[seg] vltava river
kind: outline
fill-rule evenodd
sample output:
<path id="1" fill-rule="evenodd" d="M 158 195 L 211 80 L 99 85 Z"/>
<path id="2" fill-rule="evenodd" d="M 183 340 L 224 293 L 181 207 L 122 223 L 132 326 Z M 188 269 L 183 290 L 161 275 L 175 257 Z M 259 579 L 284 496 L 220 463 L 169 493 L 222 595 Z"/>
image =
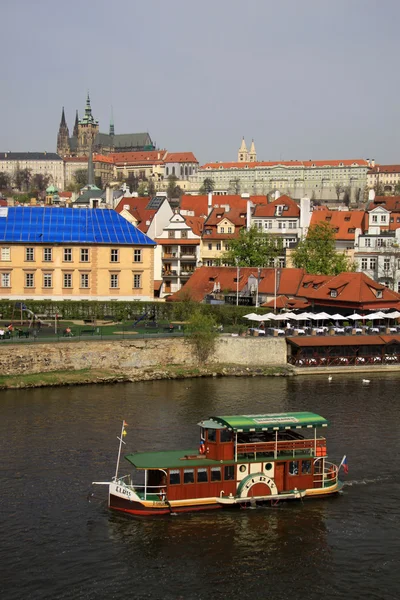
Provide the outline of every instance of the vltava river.
<path id="1" fill-rule="evenodd" d="M 370 385 L 362 385 L 362 375 L 334 375 L 330 384 L 325 376 L 288 378 L 206 379 L 0 392 L 1 470 L 0 592 L 1 600 L 118 599 L 264 599 L 268 600 L 330 598 L 396 600 L 400 597 L 400 496 L 399 467 L 400 375 L 370 375 Z M 336 498 L 284 504 L 280 507 L 134 519 L 108 513 L 104 488 L 97 487 L 92 501 L 87 501 L 91 480 L 107 480 L 114 473 L 121 419 L 128 421 L 127 451 L 197 447 L 198 435 L 197 421 L 210 415 L 310 410 L 329 418 L 333 426 L 326 431 L 330 459 L 339 461 L 346 452 L 350 466 L 343 494 Z"/>

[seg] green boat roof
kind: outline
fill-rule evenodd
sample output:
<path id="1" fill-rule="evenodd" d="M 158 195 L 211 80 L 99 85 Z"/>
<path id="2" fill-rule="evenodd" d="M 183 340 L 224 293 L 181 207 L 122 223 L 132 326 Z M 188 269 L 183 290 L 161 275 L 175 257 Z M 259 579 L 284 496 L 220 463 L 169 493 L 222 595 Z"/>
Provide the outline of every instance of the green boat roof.
<path id="1" fill-rule="evenodd" d="M 139 469 L 157 469 L 180 468 L 187 468 L 199 466 L 217 466 L 222 464 L 234 464 L 234 460 L 228 461 L 219 461 L 198 457 L 198 449 L 192 449 L 190 450 L 178 450 L 170 451 L 150 452 L 136 453 L 125 455 L 125 458 L 135 467 Z M 185 458 L 187 455 L 196 457 L 192 459 Z"/>
<path id="2" fill-rule="evenodd" d="M 248 415 L 228 416 L 220 416 L 210 417 L 207 422 L 214 422 L 236 432 L 265 431 L 291 429 L 309 428 L 318 427 L 327 427 L 329 423 L 324 417 L 310 412 L 291 412 L 289 413 L 277 413 Z"/>

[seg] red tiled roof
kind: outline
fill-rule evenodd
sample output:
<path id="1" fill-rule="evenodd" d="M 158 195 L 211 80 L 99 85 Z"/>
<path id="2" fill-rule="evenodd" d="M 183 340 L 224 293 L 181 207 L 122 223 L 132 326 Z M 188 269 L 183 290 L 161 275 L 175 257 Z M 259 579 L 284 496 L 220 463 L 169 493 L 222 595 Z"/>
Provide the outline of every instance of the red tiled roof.
<path id="1" fill-rule="evenodd" d="M 260 305 L 263 307 L 282 309 L 293 310 L 299 309 L 302 310 L 307 308 L 311 305 L 306 301 L 301 299 L 293 298 L 289 298 L 285 295 L 281 295 L 274 299 L 273 299 Z"/>
<path id="2" fill-rule="evenodd" d="M 200 217 L 183 215 L 184 218 L 186 223 L 192 230 L 195 235 L 201 236 L 203 231 L 204 222 L 204 218 Z"/>
<path id="3" fill-rule="evenodd" d="M 376 196 L 374 200 L 368 204 L 367 210 L 372 210 L 380 206 L 384 208 L 389 211 L 400 212 L 400 196 Z"/>
<path id="4" fill-rule="evenodd" d="M 322 337 L 315 336 L 305 337 L 286 337 L 287 341 L 299 347 L 305 347 L 351 346 L 380 345 L 384 345 L 385 341 L 381 338 L 384 336 L 374 335 L 358 335 L 353 337 L 351 336 L 344 336 L 334 335 L 336 336 Z"/>
<path id="5" fill-rule="evenodd" d="M 292 199 L 286 195 L 282 195 L 277 199 L 265 205 L 256 205 L 253 215 L 254 218 L 263 217 L 270 217 L 277 216 L 276 211 L 276 206 L 284 206 L 288 208 L 282 211 L 281 218 L 292 218 L 300 216 L 300 210 L 298 204 Z"/>
<path id="6" fill-rule="evenodd" d="M 211 212 L 205 222 L 205 228 L 213 226 L 217 226 L 222 220 L 226 219 L 230 221 L 233 225 L 238 226 L 242 226 L 246 224 L 246 210 L 233 209 L 226 211 L 222 208 L 214 208 Z"/>
<path id="7" fill-rule="evenodd" d="M 161 286 L 163 282 L 163 280 L 154 280 L 154 290 L 155 292 L 160 290 Z"/>
<path id="8" fill-rule="evenodd" d="M 336 167 L 363 166 L 368 167 L 369 163 L 363 159 L 344 159 L 340 160 L 336 160 L 294 161 L 279 161 L 245 162 L 221 162 L 207 163 L 199 168 L 202 170 L 207 168 L 216 169 L 221 167 L 227 169 L 238 169 L 262 167 L 284 166 L 289 167 L 300 167 L 302 166 L 311 168 L 314 167 L 323 167 L 327 166 Z"/>
<path id="9" fill-rule="evenodd" d="M 385 174 L 396 173 L 400 173 L 400 165 L 375 165 L 377 166 L 371 168 L 369 172 L 369 174 L 379 174 L 377 173 Z"/>
<path id="10" fill-rule="evenodd" d="M 198 163 L 198 161 L 192 152 L 178 152 L 172 153 L 168 152 L 164 158 L 164 163 Z"/>
<path id="11" fill-rule="evenodd" d="M 157 151 L 129 152 L 124 152 L 112 153 L 109 155 L 117 165 L 122 165 L 126 163 L 128 165 L 132 165 L 136 164 L 140 165 L 149 164 L 162 164 L 163 158 L 166 154 L 166 150 L 159 150 Z"/>
<path id="12" fill-rule="evenodd" d="M 360 210 L 348 211 L 329 210 L 325 208 L 324 209 L 313 211 L 310 224 L 311 227 L 322 222 L 328 222 L 335 230 L 335 238 L 338 240 L 355 240 L 355 229 L 359 227 L 363 232 L 366 228 L 366 213 Z"/>
<path id="13" fill-rule="evenodd" d="M 208 212 L 208 195 L 183 195 L 181 199 L 180 208 L 186 211 L 194 212 L 196 216 L 207 216 Z M 247 198 L 243 198 L 239 195 L 212 195 L 212 207 L 223 207 L 228 206 L 232 209 L 243 210 L 245 213 L 247 209 Z M 255 204 L 266 204 L 267 200 L 266 196 L 261 196 L 251 196 L 249 199 Z"/>
<path id="14" fill-rule="evenodd" d="M 400 295 L 368 277 L 364 273 L 356 272 L 351 272 L 347 273 L 342 273 L 336 276 L 326 277 L 326 281 L 308 280 L 308 277 L 312 278 L 314 276 L 307 276 L 303 281 L 298 294 L 320 305 L 322 303 L 327 306 L 352 306 L 356 305 L 359 309 L 384 307 L 386 306 L 390 307 L 395 303 L 400 301 Z M 382 298 L 377 298 L 376 294 L 373 290 L 378 290 L 382 291 Z M 337 291 L 337 296 L 332 298 L 331 294 L 332 289 Z M 312 281 L 313 285 L 304 286 L 304 283 Z M 314 285 L 318 285 L 317 289 Z"/>
<path id="15" fill-rule="evenodd" d="M 129 206 L 128 211 L 137 221 L 137 228 L 144 233 L 147 233 L 149 227 L 153 218 L 157 211 L 156 209 L 148 209 L 146 208 L 150 201 L 149 197 L 128 198 L 124 197 L 120 201 L 115 209 L 119 214 L 123 211 L 125 206 Z"/>
<path id="16" fill-rule="evenodd" d="M 112 156 L 113 155 L 107 155 L 97 154 L 93 156 L 93 161 L 96 162 L 102 162 L 114 164 L 115 161 L 114 160 Z"/>

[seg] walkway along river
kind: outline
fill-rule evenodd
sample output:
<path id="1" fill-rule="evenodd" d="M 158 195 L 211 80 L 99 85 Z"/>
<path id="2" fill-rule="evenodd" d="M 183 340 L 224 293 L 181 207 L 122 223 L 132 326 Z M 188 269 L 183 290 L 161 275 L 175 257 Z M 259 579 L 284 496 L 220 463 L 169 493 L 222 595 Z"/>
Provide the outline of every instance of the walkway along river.
<path id="1" fill-rule="evenodd" d="M 398 400 L 399 374 L 371 375 L 368 387 L 362 384 L 360 375 L 334 375 L 330 383 L 325 377 L 201 379 L 83 387 L 0 391 L 1 483 L 0 596 L 8 600 L 103 600 L 117 598 L 184 600 L 240 598 L 295 599 L 339 598 L 388 600 L 398 598 L 399 523 L 400 519 L 398 472 L 400 406 Z M 108 513 L 101 488 L 88 502 L 91 480 L 107 479 L 113 474 L 121 419 L 128 421 L 127 451 L 192 447 L 197 440 L 197 421 L 210 414 L 242 414 L 310 409 L 330 419 L 332 426 L 326 431 L 332 460 L 348 455 L 349 472 L 343 494 L 338 498 L 286 504 L 277 509 L 265 508 L 150 519 L 129 519 Z"/>

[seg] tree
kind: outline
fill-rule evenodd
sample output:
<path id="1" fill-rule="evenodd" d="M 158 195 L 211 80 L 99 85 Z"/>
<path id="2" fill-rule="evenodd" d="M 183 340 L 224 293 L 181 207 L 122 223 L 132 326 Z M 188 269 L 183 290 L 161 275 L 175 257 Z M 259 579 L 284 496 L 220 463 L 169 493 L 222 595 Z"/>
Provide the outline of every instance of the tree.
<path id="1" fill-rule="evenodd" d="M 156 195 L 156 189 L 153 177 L 148 180 L 148 194 L 151 198 L 152 197 Z"/>
<path id="2" fill-rule="evenodd" d="M 78 169 L 74 174 L 75 183 L 81 187 L 85 187 L 83 186 L 87 185 L 88 179 L 88 170 L 86 169 Z"/>
<path id="3" fill-rule="evenodd" d="M 321 222 L 309 228 L 307 237 L 300 242 L 292 254 L 293 265 L 297 268 L 304 268 L 307 273 L 321 275 L 335 275 L 342 272 L 354 270 L 354 267 L 345 255 L 336 251 L 335 246 L 335 229 L 327 222 Z"/>
<path id="4" fill-rule="evenodd" d="M 242 227 L 238 238 L 229 241 L 229 249 L 222 257 L 222 262 L 231 265 L 236 265 L 246 267 L 265 267 L 270 266 L 274 259 L 282 255 L 283 249 L 283 242 L 281 238 L 260 232 L 254 225 L 248 230 Z"/>
<path id="5" fill-rule="evenodd" d="M 351 190 L 350 186 L 346 186 L 344 189 L 344 192 L 343 201 L 346 206 L 349 207 L 351 199 Z"/>
<path id="6" fill-rule="evenodd" d="M 338 202 L 340 200 L 340 196 L 343 192 L 344 191 L 343 187 L 341 183 L 337 183 L 335 186 L 335 190 L 337 197 Z"/>
<path id="7" fill-rule="evenodd" d="M 0 172 L 0 190 L 4 190 L 9 188 L 11 184 L 11 178 L 9 174 L 5 172 Z"/>
<path id="8" fill-rule="evenodd" d="M 210 178 L 205 178 L 202 185 L 200 189 L 200 194 L 207 194 L 214 191 L 215 187 L 214 179 Z"/>
<path id="9" fill-rule="evenodd" d="M 377 181 L 374 186 L 373 188 L 375 192 L 375 196 L 383 196 L 384 194 L 384 188 L 383 184 L 378 181 Z"/>
<path id="10" fill-rule="evenodd" d="M 50 181 L 50 177 L 51 176 L 38 173 L 33 176 L 33 177 L 31 181 L 31 190 L 34 191 L 40 192 L 44 192 L 48 186 Z"/>
<path id="11" fill-rule="evenodd" d="M 14 176 L 14 182 L 17 188 L 21 191 L 28 191 L 31 179 L 31 169 L 26 168 L 22 170 L 18 168 Z"/>
<path id="12" fill-rule="evenodd" d="M 395 186 L 394 191 L 396 195 L 400 195 L 400 182 L 398 182 Z M 1 173 L 0 175 L 1 177 Z"/>
<path id="13" fill-rule="evenodd" d="M 148 194 L 147 186 L 146 182 L 141 182 L 138 187 L 137 190 L 139 197 L 147 196 Z"/>
<path id="14" fill-rule="evenodd" d="M 199 363 L 204 363 L 215 351 L 216 340 L 218 336 L 215 319 L 212 315 L 202 313 L 200 309 L 197 309 L 192 315 L 187 326 L 186 331 L 187 340 L 191 344 Z"/>
<path id="15" fill-rule="evenodd" d="M 139 184 L 140 182 L 138 177 L 136 176 L 134 172 L 129 172 L 128 176 L 125 180 L 125 183 L 129 186 L 130 192 L 137 192 L 138 190 Z"/>
<path id="16" fill-rule="evenodd" d="M 241 190 L 241 183 L 239 178 L 236 178 L 232 180 L 231 179 L 229 187 L 233 194 L 239 195 Z"/>
<path id="17" fill-rule="evenodd" d="M 182 192 L 180 187 L 177 184 L 178 178 L 174 175 L 169 175 L 167 179 L 168 181 L 167 193 L 168 199 L 176 198 L 181 195 Z"/>

